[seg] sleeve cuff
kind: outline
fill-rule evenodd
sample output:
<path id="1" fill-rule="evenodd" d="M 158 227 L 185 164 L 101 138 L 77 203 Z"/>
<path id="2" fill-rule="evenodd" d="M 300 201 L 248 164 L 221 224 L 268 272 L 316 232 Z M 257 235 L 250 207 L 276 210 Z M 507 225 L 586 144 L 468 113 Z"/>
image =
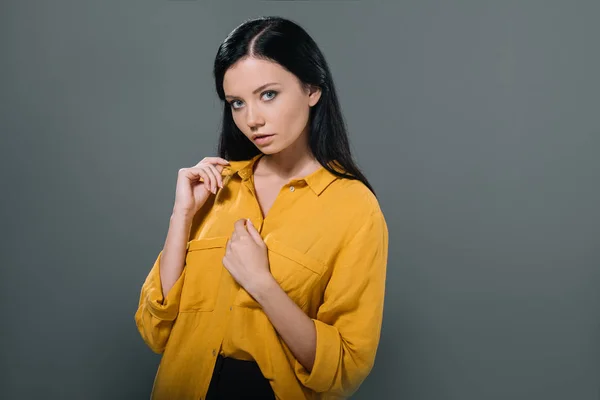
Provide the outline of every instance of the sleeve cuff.
<path id="1" fill-rule="evenodd" d="M 326 324 L 319 320 L 313 319 L 315 326 L 317 335 L 316 346 L 316 354 L 314 364 L 310 374 L 296 359 L 295 364 L 295 374 L 303 385 L 317 392 L 324 392 L 329 390 L 333 383 L 341 358 L 341 337 L 336 327 Z"/>
<path id="2" fill-rule="evenodd" d="M 158 257 L 153 267 L 147 283 L 146 292 L 146 302 L 149 312 L 155 317 L 161 320 L 172 321 L 176 319 L 179 309 L 179 301 L 184 278 L 185 270 L 182 273 L 168 293 L 165 298 L 162 293 L 162 286 L 159 267 L 162 251 Z"/>

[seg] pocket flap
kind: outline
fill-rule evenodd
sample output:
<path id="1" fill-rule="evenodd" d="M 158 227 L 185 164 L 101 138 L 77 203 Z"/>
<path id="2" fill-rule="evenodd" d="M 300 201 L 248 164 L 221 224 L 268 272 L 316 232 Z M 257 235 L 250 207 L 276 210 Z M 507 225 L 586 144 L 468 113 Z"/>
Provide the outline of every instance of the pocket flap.
<path id="1" fill-rule="evenodd" d="M 195 239 L 188 242 L 187 246 L 187 250 L 190 251 L 201 250 L 215 248 L 221 248 L 225 247 L 228 239 L 228 237 L 215 237 L 211 238 Z"/>
<path id="2" fill-rule="evenodd" d="M 322 275 L 326 266 L 321 262 L 304 253 L 303 253 L 296 249 L 282 243 L 269 236 L 265 238 L 265 242 L 269 250 L 283 257 L 300 264 L 306 268 L 319 275 Z"/>

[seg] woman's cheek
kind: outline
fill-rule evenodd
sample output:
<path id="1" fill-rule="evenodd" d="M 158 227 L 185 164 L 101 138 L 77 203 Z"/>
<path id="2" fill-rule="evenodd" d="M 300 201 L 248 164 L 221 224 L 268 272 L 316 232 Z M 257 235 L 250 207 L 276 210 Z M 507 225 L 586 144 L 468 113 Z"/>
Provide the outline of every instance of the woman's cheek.
<path id="1" fill-rule="evenodd" d="M 308 113 L 303 111 L 297 111 L 302 110 L 299 106 L 290 116 L 290 122 L 289 126 L 293 126 L 294 134 L 299 136 L 304 129 L 308 121 Z"/>

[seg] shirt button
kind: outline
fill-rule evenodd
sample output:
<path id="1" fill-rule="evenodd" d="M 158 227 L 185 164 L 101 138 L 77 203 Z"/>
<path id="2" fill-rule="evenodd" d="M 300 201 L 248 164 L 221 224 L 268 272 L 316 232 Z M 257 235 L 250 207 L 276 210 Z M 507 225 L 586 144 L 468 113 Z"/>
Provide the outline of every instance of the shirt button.
<path id="1" fill-rule="evenodd" d="M 214 348 L 212 351 L 212 355 L 215 356 L 216 356 L 216 351 Z"/>
<path id="2" fill-rule="evenodd" d="M 231 312 L 232 308 L 232 307 L 230 307 L 229 309 Z"/>
<path id="3" fill-rule="evenodd" d="M 292 192 L 294 192 L 295 191 L 295 187 L 294 186 L 290 186 L 290 189 L 288 189 Z"/>

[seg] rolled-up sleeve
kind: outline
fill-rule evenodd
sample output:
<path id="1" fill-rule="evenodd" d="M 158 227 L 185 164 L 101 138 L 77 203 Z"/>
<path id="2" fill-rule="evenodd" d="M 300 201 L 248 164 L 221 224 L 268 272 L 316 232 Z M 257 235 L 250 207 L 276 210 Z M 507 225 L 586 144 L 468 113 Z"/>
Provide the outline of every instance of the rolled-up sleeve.
<path id="1" fill-rule="evenodd" d="M 295 372 L 302 385 L 325 395 L 348 397 L 355 392 L 370 372 L 373 366 L 380 337 L 383 313 L 388 250 L 388 230 L 383 214 L 379 211 L 370 215 L 356 234 L 340 251 L 334 263 L 332 274 L 325 290 L 323 302 L 318 311 L 317 316 L 313 321 L 316 328 L 316 355 L 312 371 L 307 371 L 297 360 L 295 364 Z"/>
<path id="2" fill-rule="evenodd" d="M 166 297 L 162 294 L 162 287 L 159 268 L 162 251 L 161 251 L 142 286 L 137 310 L 135 314 L 135 319 L 137 327 L 145 343 L 155 352 L 159 354 L 163 352 L 170 334 L 172 326 L 178 314 L 182 287 L 185 276 L 185 268 L 180 276 L 169 291 Z"/>

